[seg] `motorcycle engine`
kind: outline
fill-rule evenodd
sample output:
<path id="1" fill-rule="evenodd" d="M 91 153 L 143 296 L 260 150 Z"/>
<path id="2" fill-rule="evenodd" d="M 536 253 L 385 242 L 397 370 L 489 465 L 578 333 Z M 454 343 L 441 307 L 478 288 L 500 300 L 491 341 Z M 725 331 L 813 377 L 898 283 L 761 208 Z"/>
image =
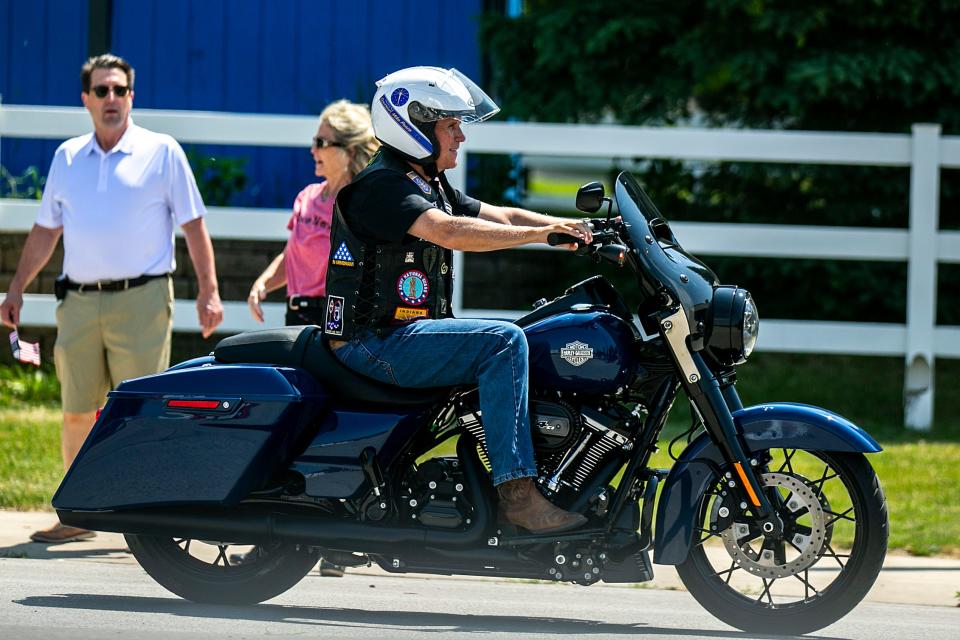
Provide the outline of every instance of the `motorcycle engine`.
<path id="1" fill-rule="evenodd" d="M 586 408 L 577 409 L 566 400 L 552 399 L 532 399 L 530 403 L 530 419 L 535 458 L 538 469 L 538 484 L 551 495 L 567 489 L 577 493 L 602 463 L 608 460 L 618 452 L 632 447 L 632 441 L 630 437 L 614 429 L 615 420 L 604 415 L 599 411 Z M 489 461 L 483 430 L 481 413 L 474 403 L 464 405 L 458 419 L 462 427 L 480 442 L 485 463 Z"/>
<path id="2" fill-rule="evenodd" d="M 473 511 L 472 506 L 464 493 L 465 483 L 459 459 L 455 457 L 441 457 L 430 459 L 419 465 L 416 469 L 402 484 L 402 494 L 400 498 L 401 519 L 419 521 L 425 526 L 449 529 L 457 528 L 467 523 Z"/>

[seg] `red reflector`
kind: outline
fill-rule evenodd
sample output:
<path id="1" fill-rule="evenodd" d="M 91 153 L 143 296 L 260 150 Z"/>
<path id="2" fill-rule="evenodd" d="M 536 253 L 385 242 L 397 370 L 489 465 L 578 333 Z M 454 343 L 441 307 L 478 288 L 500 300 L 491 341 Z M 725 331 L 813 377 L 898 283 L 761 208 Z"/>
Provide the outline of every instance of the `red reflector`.
<path id="1" fill-rule="evenodd" d="M 179 408 L 208 409 L 216 409 L 220 404 L 220 402 L 216 400 L 170 400 L 166 403 L 168 407 Z"/>
<path id="2" fill-rule="evenodd" d="M 100 407 L 96 410 L 95 421 L 99 420 L 100 417 L 103 411 L 103 407 Z"/>

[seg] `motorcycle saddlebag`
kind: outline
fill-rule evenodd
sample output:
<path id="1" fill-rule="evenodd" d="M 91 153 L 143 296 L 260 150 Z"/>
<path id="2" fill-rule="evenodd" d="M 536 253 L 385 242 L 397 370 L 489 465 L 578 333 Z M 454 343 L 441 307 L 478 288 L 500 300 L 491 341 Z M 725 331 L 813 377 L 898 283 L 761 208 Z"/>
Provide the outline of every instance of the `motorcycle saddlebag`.
<path id="1" fill-rule="evenodd" d="M 310 375 L 300 369 L 262 365 L 219 365 L 172 369 L 156 375 L 125 381 L 112 393 L 92 431 L 52 500 L 56 510 L 109 510 L 170 505 L 233 505 L 261 486 L 276 472 L 285 468 L 311 438 L 311 429 L 328 405 L 328 398 Z"/>

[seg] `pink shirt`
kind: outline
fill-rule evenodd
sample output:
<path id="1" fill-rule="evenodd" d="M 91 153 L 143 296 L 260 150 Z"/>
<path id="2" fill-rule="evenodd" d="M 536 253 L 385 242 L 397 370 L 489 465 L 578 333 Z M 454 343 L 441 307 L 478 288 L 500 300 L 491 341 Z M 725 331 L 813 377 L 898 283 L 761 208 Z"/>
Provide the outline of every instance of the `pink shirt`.
<path id="1" fill-rule="evenodd" d="M 287 226 L 291 233 L 285 248 L 285 267 L 288 296 L 325 296 L 325 283 L 330 246 L 330 236 L 334 203 L 334 199 L 325 197 L 325 183 L 314 183 L 304 188 L 297 197 L 293 206 L 293 213 Z"/>

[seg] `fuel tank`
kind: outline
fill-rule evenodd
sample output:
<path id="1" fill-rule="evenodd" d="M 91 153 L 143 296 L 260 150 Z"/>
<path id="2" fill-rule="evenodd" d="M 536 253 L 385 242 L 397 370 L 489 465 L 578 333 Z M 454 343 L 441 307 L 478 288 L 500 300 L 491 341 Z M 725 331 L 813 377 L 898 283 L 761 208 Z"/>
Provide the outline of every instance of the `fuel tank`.
<path id="1" fill-rule="evenodd" d="M 631 382 L 637 366 L 633 347 L 635 329 L 625 320 L 594 305 L 575 305 L 564 312 L 544 318 L 523 327 L 529 344 L 530 376 L 530 389 L 546 389 L 594 395 L 613 392 Z"/>

